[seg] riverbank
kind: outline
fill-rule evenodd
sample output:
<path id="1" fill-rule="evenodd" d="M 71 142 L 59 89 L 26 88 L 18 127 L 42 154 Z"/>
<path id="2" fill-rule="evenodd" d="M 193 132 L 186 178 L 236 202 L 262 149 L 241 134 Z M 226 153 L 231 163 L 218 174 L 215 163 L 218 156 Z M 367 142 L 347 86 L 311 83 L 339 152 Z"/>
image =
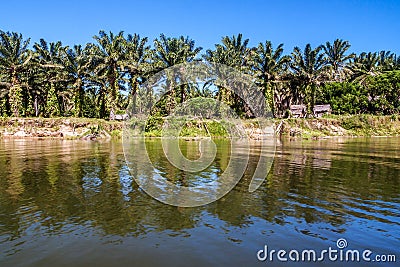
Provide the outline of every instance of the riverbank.
<path id="1" fill-rule="evenodd" d="M 321 118 L 314 118 L 302 119 L 298 118 L 284 119 L 276 119 L 272 120 L 276 133 L 282 138 L 311 139 L 316 139 L 334 136 L 347 136 L 351 137 L 360 136 L 400 136 L 400 115 L 384 116 L 362 115 L 355 115 L 353 116 L 333 116 Z M 80 118 L 0 118 L 0 137 L 29 138 L 51 138 L 74 139 L 101 139 L 122 138 L 123 122 L 98 119 Z M 209 121 L 205 120 L 200 122 L 189 122 L 183 129 L 181 133 L 182 137 L 198 137 L 210 135 L 218 137 L 226 137 L 227 133 L 223 128 L 221 124 L 215 121 Z M 256 120 L 245 120 L 243 124 L 244 130 L 249 137 L 253 139 L 260 139 L 266 133 L 262 128 L 260 130 Z M 154 137 L 158 137 L 162 134 L 159 125 L 146 133 L 147 136 Z"/>
<path id="2" fill-rule="evenodd" d="M 278 120 L 280 124 L 282 122 L 281 129 L 278 129 L 280 135 L 285 137 L 308 139 L 316 139 L 333 136 L 363 137 L 378 136 L 400 136 L 400 115 L 382 116 L 378 116 L 362 114 L 363 115 L 340 116 L 330 115 L 332 116 L 321 118 L 310 118 L 306 119 L 294 118 L 282 120 Z"/>
<path id="3" fill-rule="evenodd" d="M 0 118 L 0 137 L 31 138 L 51 138 L 74 139 L 104 139 L 119 138 L 122 134 L 123 122 L 109 121 L 101 119 L 85 118 Z"/>

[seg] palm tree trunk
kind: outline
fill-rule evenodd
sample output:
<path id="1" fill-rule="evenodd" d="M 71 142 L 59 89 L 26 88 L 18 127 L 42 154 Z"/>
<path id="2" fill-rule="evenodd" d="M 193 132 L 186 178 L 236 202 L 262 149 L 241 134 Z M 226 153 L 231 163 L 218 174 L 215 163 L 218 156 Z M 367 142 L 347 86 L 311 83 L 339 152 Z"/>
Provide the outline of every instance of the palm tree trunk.
<path id="1" fill-rule="evenodd" d="M 276 117 L 275 108 L 275 103 L 274 99 L 275 95 L 274 85 L 268 83 L 265 85 L 264 92 L 264 97 L 266 98 L 267 102 L 268 105 L 271 110 L 273 117 Z"/>
<path id="2" fill-rule="evenodd" d="M 131 111 L 134 113 L 138 112 L 137 111 L 137 99 L 138 83 L 136 79 L 132 77 L 134 76 L 131 73 L 131 76 L 130 83 L 132 87 L 131 89 L 131 93 L 132 109 Z"/>
<path id="3" fill-rule="evenodd" d="M 58 97 L 57 97 L 55 89 L 54 84 L 52 81 L 50 84 L 50 88 L 47 95 L 46 104 L 46 111 L 48 116 L 55 116 L 59 115 L 59 111 L 60 105 Z"/>
<path id="4" fill-rule="evenodd" d="M 84 97 L 83 83 L 81 78 L 78 78 L 76 85 L 77 90 L 75 94 L 75 101 L 74 99 L 75 107 L 75 116 L 80 117 L 82 117 L 83 113 Z"/>
<path id="5" fill-rule="evenodd" d="M 35 116 L 38 117 L 39 113 L 38 101 L 38 97 L 36 93 L 35 95 L 34 100 L 34 102 Z"/>
<path id="6" fill-rule="evenodd" d="M 106 85 L 104 82 L 100 82 L 102 83 L 99 83 L 99 92 L 97 102 L 97 107 L 99 107 L 97 116 L 99 117 L 97 118 L 105 118 L 106 108 Z"/>
<path id="7" fill-rule="evenodd" d="M 316 85 L 314 84 L 312 85 L 311 86 L 311 97 L 310 112 L 312 114 L 314 114 L 315 98 L 316 89 Z"/>
<path id="8" fill-rule="evenodd" d="M 183 103 L 185 98 L 185 84 L 181 84 L 180 87 L 180 103 Z"/>
<path id="9" fill-rule="evenodd" d="M 22 88 L 19 82 L 16 72 L 14 71 L 12 74 L 12 78 L 11 86 L 9 90 L 10 104 L 12 115 L 15 117 L 19 117 L 20 113 L 19 112 L 19 108 L 22 107 Z"/>

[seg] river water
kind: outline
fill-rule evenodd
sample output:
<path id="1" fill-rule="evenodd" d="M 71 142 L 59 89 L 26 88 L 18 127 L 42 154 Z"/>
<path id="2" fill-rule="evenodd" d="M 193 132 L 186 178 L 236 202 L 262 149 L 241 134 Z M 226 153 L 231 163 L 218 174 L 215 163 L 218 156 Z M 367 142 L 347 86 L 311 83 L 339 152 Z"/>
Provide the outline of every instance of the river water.
<path id="1" fill-rule="evenodd" d="M 259 261 L 256 253 L 267 245 L 269 250 L 296 250 L 313 249 L 319 251 L 331 247 L 337 249 L 336 241 L 341 238 L 347 241 L 347 249 L 372 250 L 372 255 L 396 255 L 397 265 L 400 259 L 400 138 L 336 138 L 318 141 L 282 141 L 277 147 L 271 171 L 259 189 L 252 193 L 248 191 L 251 175 L 258 161 L 257 149 L 252 150 L 245 175 L 232 191 L 214 203 L 194 208 L 181 208 L 167 205 L 155 200 L 138 187 L 125 162 L 122 143 L 118 141 L 108 142 L 57 140 L 0 139 L 0 266 L 228 266 L 288 266 L 276 258 Z M 163 157 L 159 157 L 161 143 L 158 139 L 147 142 L 148 153 L 159 173 L 179 178 L 179 171 L 175 171 Z M 209 174 L 219 175 L 228 163 L 230 154 L 225 141 L 219 140 L 216 147 L 221 151 L 208 170 Z M 187 141 L 181 146 L 187 157 L 196 157 L 196 141 Z M 357 266 L 363 262 L 326 261 L 310 265 Z M 386 263 L 379 266 L 395 265 L 395 263 Z M 288 265 L 299 266 L 295 261 Z"/>

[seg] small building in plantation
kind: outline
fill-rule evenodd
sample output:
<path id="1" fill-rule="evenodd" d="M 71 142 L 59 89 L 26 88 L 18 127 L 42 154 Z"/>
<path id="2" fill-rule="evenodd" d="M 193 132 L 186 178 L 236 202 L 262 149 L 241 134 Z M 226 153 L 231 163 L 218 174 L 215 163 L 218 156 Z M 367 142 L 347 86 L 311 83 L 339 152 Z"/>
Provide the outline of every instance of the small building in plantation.
<path id="1" fill-rule="evenodd" d="M 331 112 L 331 106 L 328 104 L 324 104 L 322 105 L 315 105 L 313 110 L 314 116 L 315 117 L 321 117 L 325 114 L 330 114 Z"/>
<path id="2" fill-rule="evenodd" d="M 125 120 L 129 118 L 128 114 L 124 113 L 126 114 L 115 114 L 113 110 L 111 110 L 110 113 L 110 120 L 116 120 L 121 121 Z"/>
<path id="3" fill-rule="evenodd" d="M 298 118 L 302 118 L 306 117 L 307 113 L 307 110 L 305 105 L 290 105 L 290 117 Z"/>

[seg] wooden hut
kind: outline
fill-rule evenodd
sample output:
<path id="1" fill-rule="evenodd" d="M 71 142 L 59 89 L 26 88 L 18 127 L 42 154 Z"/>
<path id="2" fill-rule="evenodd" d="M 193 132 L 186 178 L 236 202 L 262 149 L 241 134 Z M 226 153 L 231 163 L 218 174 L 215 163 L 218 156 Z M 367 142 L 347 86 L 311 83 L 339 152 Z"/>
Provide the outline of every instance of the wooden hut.
<path id="1" fill-rule="evenodd" d="M 315 105 L 313 111 L 315 117 L 321 117 L 325 114 L 330 114 L 331 112 L 331 106 L 328 104 L 325 104 L 321 105 Z"/>
<path id="2" fill-rule="evenodd" d="M 305 105 L 291 105 L 290 107 L 290 111 L 291 117 L 298 118 L 302 118 L 306 117 L 307 112 L 305 111 L 307 110 Z"/>
<path id="3" fill-rule="evenodd" d="M 128 119 L 129 115 L 128 117 L 128 114 L 115 114 L 113 110 L 111 110 L 110 115 L 110 120 L 118 120 L 120 121 Z"/>

